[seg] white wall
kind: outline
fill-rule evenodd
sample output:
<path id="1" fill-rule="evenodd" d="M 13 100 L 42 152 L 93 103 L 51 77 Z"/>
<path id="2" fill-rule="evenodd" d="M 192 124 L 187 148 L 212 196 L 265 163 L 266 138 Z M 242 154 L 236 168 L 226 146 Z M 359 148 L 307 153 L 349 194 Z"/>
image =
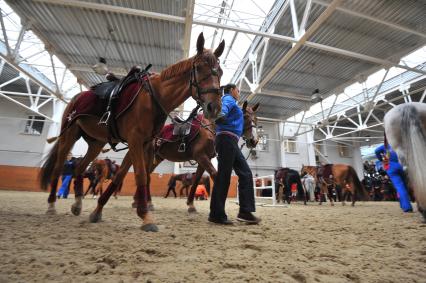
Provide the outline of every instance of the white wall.
<path id="1" fill-rule="evenodd" d="M 52 122 L 46 121 L 41 135 L 33 135 L 23 134 L 27 118 L 31 115 L 37 115 L 32 112 L 4 98 L 0 98 L 0 153 L 0 164 L 5 165 L 20 166 L 37 167 L 41 164 L 45 142 L 49 127 Z M 52 103 L 48 103 L 40 110 L 47 115 L 51 115 L 52 111 Z M 30 99 L 28 98 L 24 98 L 19 100 L 25 103 Z"/>

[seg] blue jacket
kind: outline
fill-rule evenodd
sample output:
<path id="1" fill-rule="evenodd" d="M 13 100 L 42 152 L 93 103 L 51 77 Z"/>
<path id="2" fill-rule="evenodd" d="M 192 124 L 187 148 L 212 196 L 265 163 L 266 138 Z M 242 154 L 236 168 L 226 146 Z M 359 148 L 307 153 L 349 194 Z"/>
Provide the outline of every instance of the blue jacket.
<path id="1" fill-rule="evenodd" d="M 235 99 L 229 94 L 227 92 L 222 98 L 222 111 L 223 119 L 219 122 L 217 122 L 216 132 L 219 133 L 223 131 L 227 131 L 231 132 L 235 134 L 240 138 L 243 133 L 244 119 L 242 110 L 238 106 Z"/>
<path id="2" fill-rule="evenodd" d="M 376 157 L 381 161 L 383 160 L 382 155 L 386 154 L 386 150 L 384 145 L 378 146 L 375 150 Z M 390 145 L 389 144 L 387 149 L 390 151 L 390 156 L 389 161 L 392 162 L 399 163 L 398 158 L 398 157 L 395 151 L 394 152 Z"/>

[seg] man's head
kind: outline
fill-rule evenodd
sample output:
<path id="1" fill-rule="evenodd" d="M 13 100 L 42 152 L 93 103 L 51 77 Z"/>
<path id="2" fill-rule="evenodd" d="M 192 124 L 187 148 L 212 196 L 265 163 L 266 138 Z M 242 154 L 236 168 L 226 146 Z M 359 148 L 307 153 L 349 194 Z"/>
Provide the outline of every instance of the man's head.
<path id="1" fill-rule="evenodd" d="M 240 97 L 240 93 L 238 87 L 234 84 L 230 83 L 224 86 L 224 93 L 227 93 L 231 95 L 234 99 L 238 101 Z"/>

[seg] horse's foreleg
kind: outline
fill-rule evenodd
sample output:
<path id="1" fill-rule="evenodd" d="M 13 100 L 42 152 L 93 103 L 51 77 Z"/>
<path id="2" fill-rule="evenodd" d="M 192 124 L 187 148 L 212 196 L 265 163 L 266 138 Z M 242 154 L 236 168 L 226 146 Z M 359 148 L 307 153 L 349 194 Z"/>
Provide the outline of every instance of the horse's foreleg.
<path id="1" fill-rule="evenodd" d="M 122 164 L 104 193 L 100 195 L 97 206 L 93 212 L 91 213 L 89 218 L 91 223 L 99 222 L 102 218 L 102 212 L 103 208 L 106 204 L 111 196 L 119 186 L 121 186 L 126 175 L 132 164 L 131 162 L 129 153 L 126 153 L 124 158 Z"/>
<path id="2" fill-rule="evenodd" d="M 197 167 L 195 176 L 194 177 L 192 181 L 192 185 L 190 189 L 190 192 L 187 199 L 188 211 L 190 213 L 195 213 L 196 211 L 196 209 L 194 205 L 194 198 L 196 189 L 201 178 L 203 173 L 204 173 L 205 169 L 199 164 Z"/>
<path id="3" fill-rule="evenodd" d="M 148 209 L 148 198 L 147 175 L 147 168 L 145 160 L 144 151 L 143 136 L 139 135 L 134 135 L 128 140 L 129 144 L 129 152 L 131 160 L 135 170 L 135 175 L 137 188 L 135 196 L 135 201 L 137 205 L 137 214 L 143 221 L 142 230 L 148 232 L 158 232 L 158 227 L 154 223 L 153 219 L 152 214 Z"/>

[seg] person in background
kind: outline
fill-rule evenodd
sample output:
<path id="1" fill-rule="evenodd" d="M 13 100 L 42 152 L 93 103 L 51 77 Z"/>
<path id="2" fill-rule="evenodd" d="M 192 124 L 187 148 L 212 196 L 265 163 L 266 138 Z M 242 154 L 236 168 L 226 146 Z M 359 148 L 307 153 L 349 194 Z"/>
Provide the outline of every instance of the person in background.
<path id="1" fill-rule="evenodd" d="M 309 195 L 309 198 L 311 202 L 314 202 L 315 200 L 315 179 L 312 175 L 305 171 L 302 174 L 302 185 L 304 186 L 305 190 Z"/>
<path id="2" fill-rule="evenodd" d="M 222 98 L 222 116 L 216 120 L 216 133 L 215 146 L 218 157 L 218 168 L 217 175 L 214 181 L 214 185 L 211 197 L 210 210 L 208 221 L 219 224 L 230 225 L 234 223 L 229 220 L 225 212 L 225 205 L 230 183 L 231 175 L 233 168 L 239 179 L 238 186 L 239 203 L 240 209 L 236 220 L 252 224 L 257 224 L 262 220 L 251 213 L 255 211 L 255 204 L 253 182 L 253 176 L 245 158 L 242 153 L 238 143 L 239 139 L 243 133 L 244 119 L 242 110 L 238 107 L 237 102 L 240 96 L 239 90 L 235 84 L 229 84 L 224 87 L 224 95 Z"/>
<path id="3" fill-rule="evenodd" d="M 198 200 L 208 200 L 208 194 L 206 188 L 203 184 L 201 184 L 197 186 L 195 194 L 195 199 Z"/>
<path id="4" fill-rule="evenodd" d="M 407 186 L 404 180 L 404 174 L 402 165 L 399 163 L 397 154 L 393 150 L 390 145 L 381 145 L 375 149 L 375 154 L 378 159 L 382 164 L 385 170 L 397 192 L 399 199 L 401 209 L 405 212 L 413 212 L 408 192 Z"/>
<path id="5" fill-rule="evenodd" d="M 170 192 L 173 192 L 175 198 L 177 198 L 176 189 L 175 191 L 176 185 L 176 178 L 172 177 L 173 178 L 170 178 L 168 185 L 168 190 L 165 196 L 163 197 L 166 198 L 167 198 Z"/>
<path id="6" fill-rule="evenodd" d="M 67 198 L 69 193 L 69 186 L 72 179 L 75 166 L 75 162 L 72 158 L 72 156 L 70 152 L 67 157 L 67 160 L 65 161 L 62 173 L 62 183 L 57 196 L 59 198 Z"/>

